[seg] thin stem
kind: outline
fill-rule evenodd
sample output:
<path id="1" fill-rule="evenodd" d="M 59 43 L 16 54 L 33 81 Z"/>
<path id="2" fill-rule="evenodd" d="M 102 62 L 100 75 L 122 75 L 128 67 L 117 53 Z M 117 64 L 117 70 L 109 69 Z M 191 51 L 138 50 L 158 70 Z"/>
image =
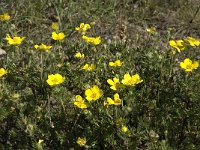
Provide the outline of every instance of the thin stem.
<path id="1" fill-rule="evenodd" d="M 64 106 L 63 101 L 61 98 L 60 100 L 62 107 L 65 117 L 67 116 L 65 112 L 66 112 L 66 110 Z"/>

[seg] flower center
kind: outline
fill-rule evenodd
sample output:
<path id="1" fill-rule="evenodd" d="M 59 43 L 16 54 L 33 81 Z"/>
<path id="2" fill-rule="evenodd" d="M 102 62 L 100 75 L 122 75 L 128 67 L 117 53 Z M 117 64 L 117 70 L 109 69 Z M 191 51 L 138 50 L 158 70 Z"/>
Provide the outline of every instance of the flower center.
<path id="1" fill-rule="evenodd" d="M 52 80 L 52 82 L 57 83 L 58 82 L 57 78 L 56 78 Z"/>
<path id="2" fill-rule="evenodd" d="M 187 64 L 186 67 L 187 69 L 191 69 L 192 68 L 192 64 Z"/>
<path id="3" fill-rule="evenodd" d="M 91 96 L 92 98 L 96 98 L 97 96 L 97 94 L 93 92 Z"/>

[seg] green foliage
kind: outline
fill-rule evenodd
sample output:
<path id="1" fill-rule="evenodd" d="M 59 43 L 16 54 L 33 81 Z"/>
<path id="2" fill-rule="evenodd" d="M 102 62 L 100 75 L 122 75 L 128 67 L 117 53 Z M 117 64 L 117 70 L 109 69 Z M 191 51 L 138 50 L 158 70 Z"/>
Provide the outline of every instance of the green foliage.
<path id="1" fill-rule="evenodd" d="M 7 53 L 0 61 L 0 68 L 4 68 L 9 72 L 0 78 L 0 149 L 128 149 L 156 149 L 160 150 L 181 149 L 200 149 L 200 100 L 200 73 L 199 68 L 191 72 L 185 72 L 179 65 L 185 58 L 200 61 L 198 47 L 190 47 L 178 54 L 169 44 L 169 39 L 182 39 L 188 36 L 199 36 L 194 32 L 198 30 L 199 12 L 195 11 L 199 7 L 193 6 L 193 2 L 180 0 L 175 2 L 170 1 L 146 0 L 111 0 L 107 1 L 95 0 L 84 1 L 62 0 L 28 0 L 6 1 L 2 0 L 0 4 L 0 14 L 7 13 L 12 17 L 8 22 L 0 22 L 0 45 Z M 87 109 L 82 109 L 74 105 L 75 96 L 80 95 L 85 99 L 85 90 L 93 86 L 96 85 L 103 90 L 103 95 L 99 100 L 88 102 L 86 99 Z M 129 86 L 113 91 L 106 81 L 115 77 L 119 78 L 121 82 L 127 72 L 134 76 L 137 72 L 143 81 L 135 86 Z M 81 34 L 74 29 L 82 22 L 87 23 L 96 22 L 86 34 L 92 37 L 101 36 L 101 44 L 96 46 L 90 44 L 83 41 Z M 64 32 L 66 36 L 63 41 L 53 41 L 51 37 L 51 22 L 59 22 L 59 32 Z M 60 74 L 66 79 L 62 84 L 55 86 L 49 86 L 46 81 L 49 74 Z M 19 46 L 8 45 L 5 39 L 6 34 L 27 37 Z M 113 98 L 114 93 L 118 92 L 123 104 L 104 106 L 107 97 Z M 33 45 L 43 43 L 54 46 L 48 52 L 40 51 Z M 122 61 L 122 67 L 110 67 L 108 63 L 118 59 Z M 87 71 L 80 69 L 87 63 L 97 66 L 93 71 Z M 152 26 L 158 27 L 156 33 L 146 33 L 146 28 Z M 77 142 L 78 137 L 86 138 L 86 145 L 81 147 Z M 74 58 L 77 51 L 85 54 L 85 59 Z M 190 6 L 189 14 L 183 13 Z M 185 16 L 194 17 L 193 21 L 189 20 Z M 127 128 L 126 132 L 123 127 Z M 166 16 L 170 16 L 168 20 Z"/>

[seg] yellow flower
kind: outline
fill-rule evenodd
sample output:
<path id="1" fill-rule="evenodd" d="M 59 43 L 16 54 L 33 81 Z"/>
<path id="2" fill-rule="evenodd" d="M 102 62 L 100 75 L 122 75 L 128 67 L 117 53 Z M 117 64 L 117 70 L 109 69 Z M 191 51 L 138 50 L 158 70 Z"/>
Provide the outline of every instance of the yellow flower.
<path id="1" fill-rule="evenodd" d="M 84 138 L 78 137 L 77 141 L 75 142 L 81 147 L 82 147 L 86 145 L 86 138 Z"/>
<path id="2" fill-rule="evenodd" d="M 151 28 L 147 28 L 146 31 L 150 33 L 155 34 L 156 32 L 156 28 L 154 27 L 149 27 Z"/>
<path id="3" fill-rule="evenodd" d="M 107 82 L 110 86 L 111 84 L 111 87 L 109 87 L 113 90 L 116 90 L 121 87 L 121 85 L 118 78 L 114 77 L 112 81 L 112 79 L 108 79 Z"/>
<path id="4" fill-rule="evenodd" d="M 48 75 L 48 79 L 45 81 L 51 86 L 58 85 L 64 82 L 65 78 L 63 77 L 61 76 L 63 75 L 57 74 L 50 74 L 52 75 Z"/>
<path id="5" fill-rule="evenodd" d="M 34 45 L 35 48 L 38 49 L 42 50 L 47 51 L 52 48 L 52 46 L 48 46 L 42 43 L 41 45 Z"/>
<path id="6" fill-rule="evenodd" d="M 5 39 L 8 41 L 8 44 L 13 45 L 20 45 L 25 38 L 26 37 L 21 37 L 23 38 L 16 36 L 15 35 L 12 39 L 9 34 L 7 34 Z"/>
<path id="7" fill-rule="evenodd" d="M 59 25 L 58 22 L 52 22 L 51 28 L 54 30 L 58 30 L 59 29 Z"/>
<path id="8" fill-rule="evenodd" d="M 169 42 L 170 46 L 176 49 L 177 49 L 178 52 L 180 52 L 184 50 L 185 50 L 186 46 L 183 40 L 170 40 Z"/>
<path id="9" fill-rule="evenodd" d="M 98 37 L 93 38 L 95 37 L 88 37 L 84 35 L 82 37 L 83 41 L 84 40 L 88 43 L 94 44 L 95 45 L 99 45 L 101 42 L 101 37 L 100 36 Z"/>
<path id="10" fill-rule="evenodd" d="M 81 23 L 80 26 L 75 28 L 75 30 L 76 30 L 82 33 L 83 34 L 85 34 L 86 31 L 92 27 L 88 24 Z"/>
<path id="11" fill-rule="evenodd" d="M 196 39 L 191 37 L 188 37 L 183 40 L 187 42 L 192 46 L 199 46 L 200 45 L 200 41 Z"/>
<path id="12" fill-rule="evenodd" d="M 84 58 L 84 54 L 79 52 L 75 53 L 74 57 L 77 58 L 83 59 Z"/>
<path id="13" fill-rule="evenodd" d="M 81 68 L 84 70 L 91 71 L 95 69 L 95 65 L 93 64 L 86 64 Z"/>
<path id="14" fill-rule="evenodd" d="M 193 61 L 188 58 L 187 58 L 184 60 L 185 61 L 180 63 L 181 68 L 185 69 L 186 72 L 190 72 L 194 70 L 192 69 L 197 69 L 199 65 L 200 64 L 196 61 L 192 62 Z"/>
<path id="15" fill-rule="evenodd" d="M 44 140 L 39 139 L 38 144 L 42 144 L 44 141 Z"/>
<path id="16" fill-rule="evenodd" d="M 74 105 L 78 106 L 77 107 L 82 109 L 87 108 L 87 105 L 86 105 L 84 100 L 83 99 L 80 95 L 76 95 L 74 103 Z"/>
<path id="17" fill-rule="evenodd" d="M 123 63 L 119 60 L 114 61 L 116 62 L 109 62 L 109 66 L 114 67 L 120 67 L 122 64 Z"/>
<path id="18" fill-rule="evenodd" d="M 128 73 L 127 72 L 124 76 L 124 79 L 122 81 L 123 84 L 129 86 L 135 86 L 135 85 L 140 83 L 144 81 L 142 80 L 141 80 L 139 75 L 137 74 L 136 74 L 132 76 Z"/>
<path id="19" fill-rule="evenodd" d="M 2 21 L 6 21 L 10 20 L 10 15 L 9 17 L 8 13 L 6 13 L 1 15 L 0 16 L 0 20 Z"/>
<path id="20" fill-rule="evenodd" d="M 6 74 L 7 74 L 7 70 L 3 69 L 5 68 L 0 68 L 0 77 L 1 77 Z"/>
<path id="21" fill-rule="evenodd" d="M 99 37 L 101 36 L 97 37 L 93 39 L 92 39 L 91 43 L 95 45 L 99 45 L 101 42 L 101 38 Z"/>
<path id="22" fill-rule="evenodd" d="M 55 40 L 63 40 L 65 36 L 63 32 L 60 33 L 52 32 L 52 39 Z"/>
<path id="23" fill-rule="evenodd" d="M 121 130 L 124 134 L 125 133 L 128 131 L 128 127 L 124 125 L 123 124 Z"/>
<path id="24" fill-rule="evenodd" d="M 108 96 L 106 102 L 104 102 L 104 106 L 109 105 L 121 105 L 121 103 L 122 103 L 118 93 L 117 92 L 114 96 L 114 99 L 112 99 L 109 97 Z"/>
<path id="25" fill-rule="evenodd" d="M 99 90 L 99 87 L 95 85 L 96 86 L 91 87 L 93 88 L 86 89 L 85 94 L 87 100 L 90 101 L 95 101 L 99 99 L 103 94 L 103 92 L 100 88 Z"/>

